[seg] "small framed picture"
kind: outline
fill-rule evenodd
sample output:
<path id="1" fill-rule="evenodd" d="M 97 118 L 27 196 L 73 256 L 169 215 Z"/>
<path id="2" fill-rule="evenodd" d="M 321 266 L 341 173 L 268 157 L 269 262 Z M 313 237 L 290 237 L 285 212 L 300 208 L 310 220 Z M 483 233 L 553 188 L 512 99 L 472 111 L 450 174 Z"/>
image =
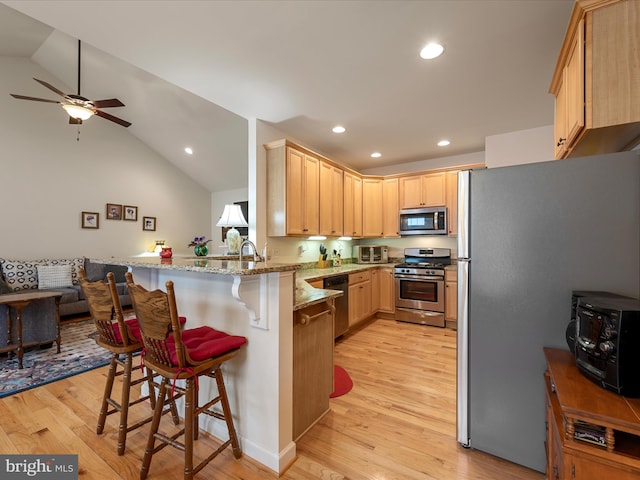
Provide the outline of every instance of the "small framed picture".
<path id="1" fill-rule="evenodd" d="M 107 203 L 106 206 L 106 218 L 108 219 L 117 220 L 121 220 L 122 218 L 122 205 L 116 204 Z"/>
<path id="2" fill-rule="evenodd" d="M 137 215 L 138 207 L 134 206 L 124 205 L 123 207 L 124 213 L 123 220 L 130 221 L 137 221 Z"/>
<path id="3" fill-rule="evenodd" d="M 99 229 L 99 213 L 95 212 L 82 212 L 82 220 L 81 224 L 82 228 L 91 229 Z"/>
<path id="4" fill-rule="evenodd" d="M 142 226 L 144 231 L 155 231 L 156 229 L 156 217 L 145 217 L 147 216 L 143 217 L 143 224 Z"/>

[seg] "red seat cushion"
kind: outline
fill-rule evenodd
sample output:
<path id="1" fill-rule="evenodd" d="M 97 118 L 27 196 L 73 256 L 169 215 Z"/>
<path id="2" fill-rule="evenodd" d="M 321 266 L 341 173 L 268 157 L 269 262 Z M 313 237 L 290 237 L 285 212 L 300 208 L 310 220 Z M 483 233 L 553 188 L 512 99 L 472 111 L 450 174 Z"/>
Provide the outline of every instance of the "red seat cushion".
<path id="1" fill-rule="evenodd" d="M 138 343 L 142 344 L 143 342 L 142 336 L 138 322 L 136 318 L 132 318 L 134 319 L 125 320 L 125 324 L 128 326 L 129 330 Z M 122 344 L 122 338 L 118 326 L 117 322 L 112 324 L 115 336 L 118 342 Z M 186 322 L 186 317 L 181 316 L 179 319 L 180 325 L 183 326 Z"/>
<path id="2" fill-rule="evenodd" d="M 182 339 L 189 356 L 194 361 L 201 361 L 218 356 L 244 345 L 247 341 L 246 337 L 232 335 L 219 331 L 207 326 L 203 326 L 182 331 Z M 167 344 L 172 352 L 172 361 L 177 367 L 178 361 L 175 351 L 175 342 L 172 335 L 167 340 Z"/>

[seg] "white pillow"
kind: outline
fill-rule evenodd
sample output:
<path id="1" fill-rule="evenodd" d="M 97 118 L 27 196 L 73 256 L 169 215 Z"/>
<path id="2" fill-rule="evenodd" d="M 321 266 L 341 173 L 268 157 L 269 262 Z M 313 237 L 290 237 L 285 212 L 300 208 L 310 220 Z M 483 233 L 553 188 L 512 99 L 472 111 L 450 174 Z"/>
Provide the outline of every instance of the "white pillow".
<path id="1" fill-rule="evenodd" d="M 37 265 L 38 279 L 38 289 L 63 288 L 72 286 L 72 265 Z"/>

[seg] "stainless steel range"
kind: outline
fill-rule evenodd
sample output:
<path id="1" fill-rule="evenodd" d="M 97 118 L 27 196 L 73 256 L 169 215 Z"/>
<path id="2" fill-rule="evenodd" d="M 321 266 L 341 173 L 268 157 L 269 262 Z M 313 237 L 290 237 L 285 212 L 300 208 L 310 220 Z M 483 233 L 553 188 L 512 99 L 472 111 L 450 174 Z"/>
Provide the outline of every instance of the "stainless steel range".
<path id="1" fill-rule="evenodd" d="M 395 319 L 401 321 L 443 327 L 445 326 L 444 311 L 444 297 L 445 293 L 444 282 L 444 267 L 451 263 L 451 250 L 446 248 L 406 248 L 405 253 L 404 263 L 396 265 L 394 270 L 396 298 L 395 303 L 396 308 Z"/>

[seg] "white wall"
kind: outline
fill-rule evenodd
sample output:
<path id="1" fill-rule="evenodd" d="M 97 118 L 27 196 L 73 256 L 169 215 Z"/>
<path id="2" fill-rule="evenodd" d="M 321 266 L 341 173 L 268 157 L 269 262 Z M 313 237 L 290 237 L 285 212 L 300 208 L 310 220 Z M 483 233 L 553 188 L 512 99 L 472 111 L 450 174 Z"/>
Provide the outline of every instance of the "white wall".
<path id="1" fill-rule="evenodd" d="M 505 166 L 548 161 L 554 159 L 554 136 L 553 125 L 495 135 L 486 137 L 485 142 L 485 156 L 487 168 L 492 168 Z"/>
<path id="2" fill-rule="evenodd" d="M 1 257 L 22 259 L 53 258 L 80 256 L 129 256 L 141 253 L 154 245 L 156 239 L 166 240 L 176 253 L 189 253 L 188 243 L 195 235 L 211 233 L 212 207 L 211 196 L 206 190 L 132 136 L 127 129 L 98 117 L 92 118 L 80 127 L 80 141 L 76 140 L 78 127 L 68 124 L 68 117 L 58 105 L 13 99 L 8 92 L 53 99 L 56 95 L 33 81 L 32 77 L 40 78 L 62 89 L 74 91 L 27 58 L 0 57 L 0 144 L 0 173 L 3 206 L 0 210 Z M 106 202 L 138 206 L 138 222 L 105 220 Z M 99 230 L 81 229 L 81 211 L 99 212 L 100 216 Z M 157 217 L 157 230 L 153 232 L 142 231 L 142 216 Z"/>

